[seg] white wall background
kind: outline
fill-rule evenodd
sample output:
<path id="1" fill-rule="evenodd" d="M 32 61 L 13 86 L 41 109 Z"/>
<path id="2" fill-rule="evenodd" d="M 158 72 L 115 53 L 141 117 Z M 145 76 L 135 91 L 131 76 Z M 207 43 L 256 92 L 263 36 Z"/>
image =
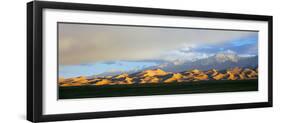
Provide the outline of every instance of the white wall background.
<path id="1" fill-rule="evenodd" d="M 89 1 L 93 1 L 98 4 L 104 4 L 147 7 L 166 8 L 174 9 L 193 10 L 237 13 L 274 15 L 274 76 L 274 108 L 247 109 L 239 110 L 189 113 L 163 115 L 141 116 L 132 117 L 114 118 L 88 120 L 70 121 L 76 123 L 89 123 L 93 122 L 102 123 L 120 122 L 125 123 L 157 122 L 166 123 L 174 122 L 207 123 L 205 122 L 228 123 L 253 122 L 257 123 L 272 122 L 272 123 L 281 121 L 280 115 L 281 113 L 281 78 L 278 77 L 281 70 L 281 55 L 277 54 L 281 52 L 281 37 L 277 34 L 281 33 L 281 23 L 280 4 L 278 0 L 87 0 Z M 25 119 L 26 105 L 26 3 L 30 0 L 2 0 L 0 6 L 0 13 L 1 17 L 0 30 L 1 30 L 0 37 L 0 78 L 1 76 L 0 83 L 0 122 L 7 123 L 5 122 L 18 123 L 28 123 Z M 69 121 L 64 121 L 68 123 Z"/>

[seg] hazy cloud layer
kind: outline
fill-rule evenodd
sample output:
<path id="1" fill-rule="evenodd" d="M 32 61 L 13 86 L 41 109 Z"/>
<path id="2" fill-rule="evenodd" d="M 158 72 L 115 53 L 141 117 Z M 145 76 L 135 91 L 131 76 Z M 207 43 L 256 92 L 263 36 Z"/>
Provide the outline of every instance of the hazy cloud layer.
<path id="1" fill-rule="evenodd" d="M 98 25 L 74 24 L 61 24 L 59 26 L 59 64 L 64 65 L 88 63 L 91 63 L 103 61 L 124 60 L 135 60 L 158 59 L 167 59 L 167 54 L 179 54 L 183 56 L 189 56 L 182 53 L 188 53 L 190 57 L 195 56 L 207 57 L 205 53 L 207 52 L 214 53 L 210 51 L 218 52 L 214 49 L 223 50 L 231 50 L 240 53 L 239 48 L 241 48 L 241 54 L 253 54 L 257 53 L 257 41 L 251 41 L 252 37 L 257 38 L 257 32 L 237 31 L 213 30 L 191 29 L 167 28 L 136 27 L 120 26 Z M 202 51 L 206 52 L 199 52 L 200 47 Z M 201 47 L 206 47 L 205 49 Z"/>

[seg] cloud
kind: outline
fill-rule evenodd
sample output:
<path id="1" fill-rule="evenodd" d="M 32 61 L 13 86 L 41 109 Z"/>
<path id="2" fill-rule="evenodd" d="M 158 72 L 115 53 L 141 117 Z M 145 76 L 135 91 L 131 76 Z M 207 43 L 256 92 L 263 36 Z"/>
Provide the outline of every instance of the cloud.
<path id="1" fill-rule="evenodd" d="M 202 45 L 193 50 L 198 52 L 215 53 L 220 51 L 231 50 L 237 53 L 238 54 L 245 54 L 258 55 L 258 35 L 257 33 L 249 36 L 242 37 L 235 39 L 229 40 L 221 43 L 208 45 Z"/>
<path id="2" fill-rule="evenodd" d="M 228 49 L 228 50 L 223 51 L 223 53 L 232 54 L 236 54 L 236 52 Z"/>
<path id="3" fill-rule="evenodd" d="M 257 40 L 258 35 L 252 35 L 250 36 L 242 37 L 224 42 L 219 43 L 215 44 L 195 45 L 186 45 L 188 44 L 183 45 L 183 47 L 165 52 L 165 53 L 160 56 L 159 59 L 161 59 L 179 64 L 180 64 L 186 61 L 194 61 L 199 59 L 203 59 L 214 55 L 218 53 L 223 53 L 236 54 L 243 57 L 249 56 L 253 56 L 258 55 L 258 38 Z"/>
<path id="4" fill-rule="evenodd" d="M 164 53 L 170 51 L 177 49 L 181 49 L 184 52 L 189 52 L 189 47 L 181 48 L 185 45 L 192 46 L 207 46 L 202 50 L 215 52 L 213 47 L 219 44 L 222 44 L 229 41 L 239 39 L 256 34 L 258 32 L 238 31 L 214 30 L 192 29 L 166 28 L 137 27 L 129 26 L 90 25 L 82 24 L 67 24 L 59 23 L 59 64 L 69 65 L 70 64 L 74 64 L 89 63 L 103 61 L 126 60 L 140 60 L 153 59 L 157 58 Z M 185 57 L 200 56 L 204 56 L 201 51 L 193 51 L 192 53 L 184 54 Z"/>
<path id="5" fill-rule="evenodd" d="M 201 52 L 193 51 L 193 50 L 197 48 L 193 45 L 192 47 L 188 46 L 186 46 L 180 49 L 176 50 L 169 51 L 160 56 L 159 59 L 165 60 L 171 62 L 173 62 L 175 64 L 179 64 L 183 63 L 187 61 L 195 61 L 199 59 L 203 59 L 209 57 L 213 55 L 212 53 Z"/>

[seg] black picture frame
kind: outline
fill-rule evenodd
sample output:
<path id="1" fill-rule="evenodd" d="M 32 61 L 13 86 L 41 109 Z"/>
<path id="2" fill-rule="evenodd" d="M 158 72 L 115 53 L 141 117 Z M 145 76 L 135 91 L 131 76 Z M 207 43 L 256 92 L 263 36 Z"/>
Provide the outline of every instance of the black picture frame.
<path id="1" fill-rule="evenodd" d="M 89 4 L 71 3 L 55 2 L 35 1 L 31 2 L 27 3 L 27 120 L 34 122 L 59 121 L 68 120 L 91 119 L 96 118 L 119 117 L 127 116 L 148 115 L 161 114 L 178 113 L 191 112 L 210 111 L 219 110 L 242 109 L 248 108 L 271 107 L 273 106 L 273 97 L 272 90 L 273 76 L 272 71 L 273 65 L 273 52 L 272 48 L 273 44 L 273 16 L 240 14 L 211 12 L 193 11 L 180 10 L 162 9 L 150 8 L 130 7 L 120 6 L 98 5 Z M 42 82 L 43 76 L 43 57 L 42 52 L 43 45 L 42 40 L 42 28 L 43 30 L 42 21 L 43 14 L 42 10 L 46 8 L 54 9 L 77 10 L 91 11 L 112 12 L 138 14 L 160 15 L 177 16 L 181 16 L 211 18 L 231 19 L 264 21 L 268 22 L 268 92 L 268 99 L 266 102 L 233 104 L 215 105 L 183 107 L 177 107 L 150 109 L 127 110 L 117 111 L 96 112 L 88 113 L 74 113 L 68 114 L 46 115 L 43 114 L 43 86 Z"/>

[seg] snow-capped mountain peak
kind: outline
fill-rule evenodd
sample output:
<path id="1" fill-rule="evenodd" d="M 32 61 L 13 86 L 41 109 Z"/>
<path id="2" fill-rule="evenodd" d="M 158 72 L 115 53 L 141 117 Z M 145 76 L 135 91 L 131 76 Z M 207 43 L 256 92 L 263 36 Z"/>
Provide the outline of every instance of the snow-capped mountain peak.
<path id="1" fill-rule="evenodd" d="M 229 51 L 225 51 L 227 52 L 220 52 L 215 55 L 214 56 L 214 57 L 217 62 L 222 62 L 220 63 L 228 61 L 234 62 L 238 62 L 239 58 L 239 57 L 235 52 Z"/>

